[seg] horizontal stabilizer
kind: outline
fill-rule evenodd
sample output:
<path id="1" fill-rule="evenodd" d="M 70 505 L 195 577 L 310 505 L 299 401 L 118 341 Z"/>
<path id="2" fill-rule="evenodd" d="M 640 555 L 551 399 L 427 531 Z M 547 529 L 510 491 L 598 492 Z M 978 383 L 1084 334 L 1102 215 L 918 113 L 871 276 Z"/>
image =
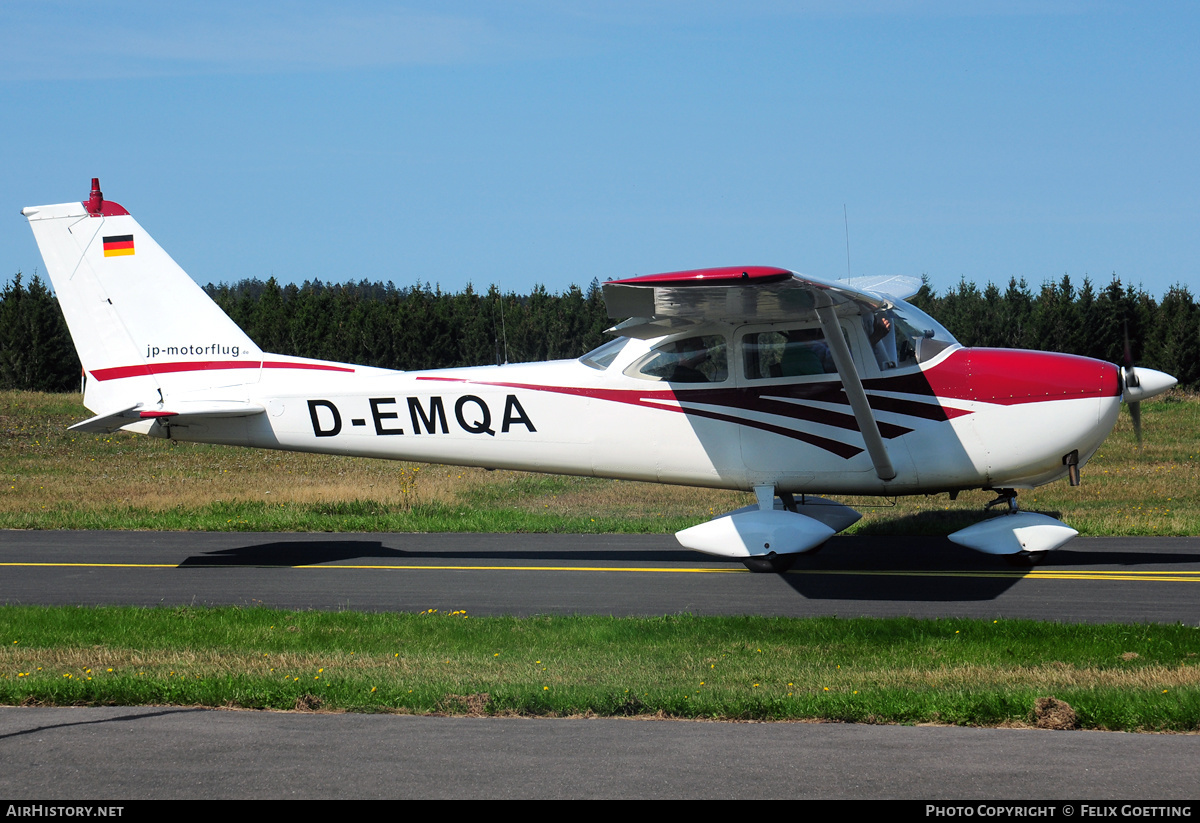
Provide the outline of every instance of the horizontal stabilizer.
<path id="1" fill-rule="evenodd" d="M 265 406 L 241 401 L 206 401 L 187 401 L 171 403 L 168 407 L 142 410 L 139 415 L 142 419 L 153 418 L 169 418 L 172 424 L 180 423 L 203 418 L 232 418 L 254 416 L 265 412 Z"/>
<path id="2" fill-rule="evenodd" d="M 102 433 L 111 433 L 131 423 L 149 419 L 167 419 L 174 425 L 205 418 L 230 418 L 251 416 L 264 413 L 266 408 L 261 405 L 238 401 L 185 401 L 173 404 L 168 408 L 149 408 L 140 403 L 127 409 L 97 416 L 71 426 L 69 430 Z"/>
<path id="3" fill-rule="evenodd" d="M 141 402 L 128 408 L 113 412 L 98 415 L 70 426 L 67 430 L 94 433 L 101 433 L 105 434 L 114 432 L 124 426 L 137 421 L 141 419 L 138 411 L 142 406 Z"/>

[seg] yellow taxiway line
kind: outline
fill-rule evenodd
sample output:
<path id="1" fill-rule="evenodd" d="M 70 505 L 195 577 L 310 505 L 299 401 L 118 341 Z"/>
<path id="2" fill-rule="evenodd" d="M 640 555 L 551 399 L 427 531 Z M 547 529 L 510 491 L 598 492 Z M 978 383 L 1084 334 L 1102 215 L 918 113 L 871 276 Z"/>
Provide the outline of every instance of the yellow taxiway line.
<path id="1" fill-rule="evenodd" d="M 0 567 L 103 568 L 175 569 L 180 568 L 276 568 L 348 570 L 415 571 L 531 571 L 699 574 L 731 574 L 748 573 L 747 569 L 735 567 L 696 567 L 692 568 L 624 567 L 492 565 L 419 565 L 343 564 L 263 565 L 248 563 L 202 563 L 186 566 L 177 564 L 50 562 L 0 562 Z M 793 569 L 788 574 L 809 575 L 974 578 L 1172 582 L 1200 582 L 1200 571 L 1061 570 L 1039 569 L 1005 571 L 987 570 L 877 570 Z"/>

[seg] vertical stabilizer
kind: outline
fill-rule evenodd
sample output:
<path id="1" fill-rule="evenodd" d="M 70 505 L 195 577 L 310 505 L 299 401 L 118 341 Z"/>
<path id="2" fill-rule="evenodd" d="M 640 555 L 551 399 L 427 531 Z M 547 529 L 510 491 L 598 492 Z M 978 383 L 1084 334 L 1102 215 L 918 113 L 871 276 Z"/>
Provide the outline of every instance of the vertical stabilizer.
<path id="1" fill-rule="evenodd" d="M 258 347 L 171 258 L 120 205 L 104 200 L 95 178 L 89 201 L 27 208 L 22 211 L 30 223 L 87 377 L 84 405 L 101 414 L 140 403 L 159 403 L 164 395 L 257 381 L 263 355 Z"/>

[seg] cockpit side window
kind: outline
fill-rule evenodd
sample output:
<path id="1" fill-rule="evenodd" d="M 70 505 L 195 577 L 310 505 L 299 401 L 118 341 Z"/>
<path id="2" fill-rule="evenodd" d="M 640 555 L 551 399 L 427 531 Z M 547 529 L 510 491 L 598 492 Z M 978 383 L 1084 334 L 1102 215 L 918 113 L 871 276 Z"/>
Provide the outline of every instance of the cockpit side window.
<path id="1" fill-rule="evenodd" d="M 724 337 L 717 335 L 701 335 L 672 341 L 656 346 L 653 350 L 630 366 L 625 373 L 630 376 L 650 380 L 657 380 L 675 383 L 723 383 L 728 377 L 727 349 Z"/>

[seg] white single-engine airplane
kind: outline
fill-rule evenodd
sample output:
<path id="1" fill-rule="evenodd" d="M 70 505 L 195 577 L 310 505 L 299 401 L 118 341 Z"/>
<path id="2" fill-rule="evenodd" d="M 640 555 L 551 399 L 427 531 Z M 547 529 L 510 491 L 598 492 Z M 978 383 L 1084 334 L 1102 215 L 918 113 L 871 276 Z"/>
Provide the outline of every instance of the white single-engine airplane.
<path id="1" fill-rule="evenodd" d="M 1057 353 L 964 348 L 932 318 L 903 301 L 920 286 L 914 278 L 828 281 L 772 267 L 729 267 L 637 277 L 605 283 L 604 294 L 616 337 L 578 360 L 405 372 L 264 353 L 117 203 L 105 201 L 95 178 L 88 201 L 24 208 L 87 375 L 84 402 L 97 415 L 71 428 L 91 432 L 133 431 L 176 440 L 613 478 L 753 491 L 758 503 L 677 533 L 685 548 L 740 560 L 754 571 L 781 571 L 859 518 L 857 511 L 813 494 L 898 496 L 981 488 L 996 491 L 1008 511 L 950 535 L 951 540 L 987 553 L 1029 557 L 1061 546 L 1077 533 L 1053 517 L 1018 510 L 1015 492 L 1077 475 L 1114 426 L 1122 399 L 1132 405 L 1169 389 L 1177 381 L 1162 372 Z"/>

